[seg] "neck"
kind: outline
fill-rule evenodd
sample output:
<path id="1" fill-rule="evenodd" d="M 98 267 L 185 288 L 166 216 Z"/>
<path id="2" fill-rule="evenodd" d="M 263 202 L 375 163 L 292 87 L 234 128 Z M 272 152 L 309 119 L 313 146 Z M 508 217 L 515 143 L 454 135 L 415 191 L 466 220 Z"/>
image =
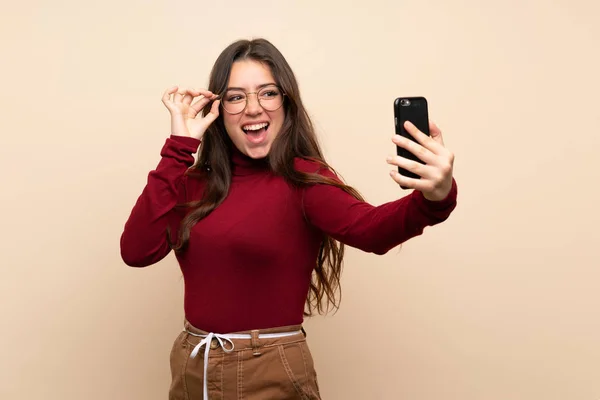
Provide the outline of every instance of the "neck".
<path id="1" fill-rule="evenodd" d="M 233 175 L 237 176 L 241 176 L 255 174 L 261 172 L 268 171 L 270 168 L 267 158 L 255 159 L 248 156 L 243 153 L 234 145 L 232 147 L 231 156 L 233 167 Z"/>

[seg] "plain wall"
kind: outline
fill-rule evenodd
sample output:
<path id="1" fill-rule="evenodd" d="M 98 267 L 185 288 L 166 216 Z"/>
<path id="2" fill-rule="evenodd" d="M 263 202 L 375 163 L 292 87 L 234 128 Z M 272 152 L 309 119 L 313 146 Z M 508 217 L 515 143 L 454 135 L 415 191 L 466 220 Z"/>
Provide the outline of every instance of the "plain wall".
<path id="1" fill-rule="evenodd" d="M 337 314 L 305 321 L 324 399 L 584 400 L 600 398 L 599 188 L 599 93 L 600 5 L 593 1 L 368 1 L 357 5 L 344 1 L 263 1 L 259 2 L 139 1 L 67 2 L 3 2 L 0 20 L 0 131 L 2 224 L 0 298 L 0 399 L 165 399 L 170 380 L 168 358 L 172 342 L 182 327 L 183 280 L 173 255 L 145 270 L 126 267 L 119 256 L 119 239 L 124 224 L 169 132 L 169 114 L 160 101 L 163 90 L 174 84 L 206 87 L 210 67 L 222 49 L 237 38 L 265 37 L 278 46 L 295 70 L 306 106 L 315 123 L 328 161 L 374 205 L 407 195 L 389 178 L 385 157 L 393 152 L 393 101 L 396 96 L 421 95 L 429 98 L 431 118 L 442 128 L 447 147 L 456 153 L 455 175 L 459 185 L 459 206 L 447 221 L 381 257 L 349 248 L 344 266 L 342 307 Z"/>

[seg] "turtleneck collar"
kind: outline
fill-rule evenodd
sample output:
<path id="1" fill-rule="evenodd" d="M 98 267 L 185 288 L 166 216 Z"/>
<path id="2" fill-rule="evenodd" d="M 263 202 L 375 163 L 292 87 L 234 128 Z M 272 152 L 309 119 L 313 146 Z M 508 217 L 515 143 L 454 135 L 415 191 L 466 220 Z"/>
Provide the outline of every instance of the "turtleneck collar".
<path id="1" fill-rule="evenodd" d="M 254 159 L 244 154 L 234 145 L 232 145 L 231 157 L 233 166 L 232 172 L 234 176 L 243 176 L 255 174 L 262 171 L 268 171 L 270 168 L 267 158 L 258 159 Z"/>

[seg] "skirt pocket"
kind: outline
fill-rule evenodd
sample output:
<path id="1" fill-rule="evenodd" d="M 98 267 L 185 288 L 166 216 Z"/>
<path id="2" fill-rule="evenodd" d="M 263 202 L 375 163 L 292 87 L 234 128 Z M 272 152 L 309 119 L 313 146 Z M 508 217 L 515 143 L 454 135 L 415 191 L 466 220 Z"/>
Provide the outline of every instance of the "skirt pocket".
<path id="1" fill-rule="evenodd" d="M 171 400 L 187 400 L 188 398 L 185 386 L 185 372 L 187 361 L 189 357 L 189 353 L 187 344 L 185 340 L 187 333 L 183 331 L 176 337 L 171 350 L 169 359 L 171 375 L 171 382 L 168 399 Z"/>
<path id="2" fill-rule="evenodd" d="M 320 398 L 312 356 L 305 341 L 278 346 L 278 350 L 282 365 L 299 398 L 305 400 L 319 400 Z"/>

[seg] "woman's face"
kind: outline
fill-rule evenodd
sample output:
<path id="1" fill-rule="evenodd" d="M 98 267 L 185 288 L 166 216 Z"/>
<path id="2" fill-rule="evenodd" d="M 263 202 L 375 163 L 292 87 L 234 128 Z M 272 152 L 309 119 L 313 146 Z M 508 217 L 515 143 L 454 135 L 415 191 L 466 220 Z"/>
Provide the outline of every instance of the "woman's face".
<path id="1" fill-rule="evenodd" d="M 228 88 L 221 101 L 224 108 L 222 112 L 225 127 L 229 136 L 236 147 L 244 154 L 256 160 L 267 156 L 274 140 L 279 133 L 283 124 L 285 116 L 285 111 L 283 106 L 276 108 L 283 100 L 283 95 L 279 89 L 272 85 L 276 84 L 270 69 L 267 65 L 253 60 L 240 60 L 233 63 L 228 84 Z M 234 115 L 226 110 L 232 110 L 236 112 L 245 105 L 247 106 L 240 112 Z M 247 103 L 242 100 L 245 96 Z M 257 101 L 260 96 L 261 102 Z"/>

